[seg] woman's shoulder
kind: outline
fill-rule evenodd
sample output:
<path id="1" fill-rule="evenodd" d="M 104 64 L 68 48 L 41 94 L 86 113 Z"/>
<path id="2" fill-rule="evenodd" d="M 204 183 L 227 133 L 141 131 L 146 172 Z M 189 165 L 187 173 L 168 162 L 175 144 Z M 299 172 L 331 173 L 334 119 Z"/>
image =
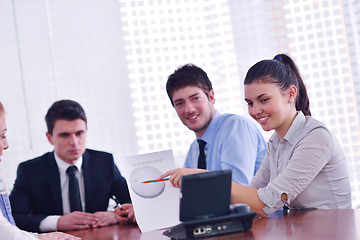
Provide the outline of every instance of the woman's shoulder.
<path id="1" fill-rule="evenodd" d="M 303 131 L 307 132 L 308 133 L 315 131 L 323 132 L 324 134 L 331 135 L 331 133 L 327 126 L 322 122 L 318 120 L 311 116 L 305 116 L 305 123 Z"/>
<path id="2" fill-rule="evenodd" d="M 306 123 L 304 127 L 304 130 L 303 134 L 304 138 L 310 138 L 314 140 L 317 144 L 321 145 L 321 143 L 327 144 L 325 145 L 331 146 L 331 148 L 341 149 L 341 148 L 337 139 L 335 135 L 325 124 L 318 120 L 313 117 L 307 116 L 306 119 Z"/>

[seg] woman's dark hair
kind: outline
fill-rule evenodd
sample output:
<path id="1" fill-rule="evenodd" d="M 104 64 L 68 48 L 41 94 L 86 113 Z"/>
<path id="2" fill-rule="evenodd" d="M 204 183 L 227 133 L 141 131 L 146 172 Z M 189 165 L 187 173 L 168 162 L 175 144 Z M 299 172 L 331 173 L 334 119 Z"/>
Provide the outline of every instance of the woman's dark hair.
<path id="1" fill-rule="evenodd" d="M 296 111 L 302 111 L 304 115 L 311 116 L 309 99 L 307 93 L 305 85 L 301 77 L 297 67 L 293 60 L 288 56 L 284 54 L 278 54 L 271 60 L 263 60 L 257 63 L 250 68 L 247 73 L 244 82 L 245 85 L 255 82 L 274 83 L 278 85 L 280 89 L 284 91 L 292 85 L 296 86 L 298 90 L 298 94 L 295 101 Z"/>

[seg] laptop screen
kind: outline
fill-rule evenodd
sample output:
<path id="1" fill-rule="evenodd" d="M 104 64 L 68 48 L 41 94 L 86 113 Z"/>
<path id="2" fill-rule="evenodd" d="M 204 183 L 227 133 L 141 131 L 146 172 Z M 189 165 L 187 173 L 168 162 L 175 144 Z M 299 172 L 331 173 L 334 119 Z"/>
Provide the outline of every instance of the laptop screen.
<path id="1" fill-rule="evenodd" d="M 221 170 L 219 171 L 215 171 L 198 174 L 183 176 L 181 184 L 180 214 L 180 221 L 187 221 L 203 219 L 229 214 L 231 187 L 231 170 Z"/>

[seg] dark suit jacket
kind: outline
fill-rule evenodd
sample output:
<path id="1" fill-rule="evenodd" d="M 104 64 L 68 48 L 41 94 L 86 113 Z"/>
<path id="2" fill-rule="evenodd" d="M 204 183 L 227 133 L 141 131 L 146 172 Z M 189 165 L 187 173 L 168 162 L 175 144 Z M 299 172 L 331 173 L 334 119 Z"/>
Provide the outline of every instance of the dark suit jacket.
<path id="1" fill-rule="evenodd" d="M 18 166 L 17 176 L 13 189 L 10 195 L 10 200 L 12 207 L 13 215 L 17 226 L 21 229 L 34 232 L 39 232 L 39 226 L 41 221 L 49 215 L 63 215 L 62 200 L 59 171 L 54 156 L 54 152 L 49 152 L 39 157 L 22 163 Z M 83 160 L 82 169 L 84 178 L 85 192 L 85 211 L 92 213 L 99 211 L 106 211 L 108 206 L 109 198 L 113 195 L 122 203 L 130 203 L 130 197 L 126 181 L 121 175 L 114 162 L 112 154 L 93 150 L 87 149 L 83 155 Z"/>

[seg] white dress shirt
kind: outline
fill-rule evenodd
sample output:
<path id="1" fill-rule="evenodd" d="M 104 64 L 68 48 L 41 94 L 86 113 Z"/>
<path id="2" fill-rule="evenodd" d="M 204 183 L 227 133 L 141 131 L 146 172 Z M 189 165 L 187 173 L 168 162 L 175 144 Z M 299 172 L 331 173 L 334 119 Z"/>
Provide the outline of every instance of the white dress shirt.
<path id="1" fill-rule="evenodd" d="M 59 170 L 60 178 L 61 190 L 63 210 L 63 215 L 70 213 L 69 192 L 69 178 L 66 173 L 67 167 L 72 166 L 61 159 L 54 153 L 56 162 Z M 51 231 L 57 231 L 57 222 L 60 217 L 59 215 L 50 215 L 41 221 L 40 226 L 40 231 L 44 232 Z M 84 182 L 83 173 L 81 168 L 83 160 L 81 156 L 74 165 L 78 168 L 77 176 L 79 180 L 79 187 L 82 207 L 84 212 L 85 208 L 85 195 Z"/>
<path id="2" fill-rule="evenodd" d="M 266 205 L 263 210 L 266 214 L 270 214 L 286 205 L 291 208 L 343 209 L 344 208 L 351 208 L 351 191 L 346 159 L 342 149 L 335 137 L 322 123 L 309 116 L 304 116 L 302 112 L 298 112 L 296 117 L 284 138 L 280 140 L 275 132 L 270 139 L 265 157 L 259 170 L 249 185 L 251 187 L 258 188 L 258 195 L 261 201 Z M 284 201 L 280 198 L 283 193 L 287 194 L 288 201 Z"/>

